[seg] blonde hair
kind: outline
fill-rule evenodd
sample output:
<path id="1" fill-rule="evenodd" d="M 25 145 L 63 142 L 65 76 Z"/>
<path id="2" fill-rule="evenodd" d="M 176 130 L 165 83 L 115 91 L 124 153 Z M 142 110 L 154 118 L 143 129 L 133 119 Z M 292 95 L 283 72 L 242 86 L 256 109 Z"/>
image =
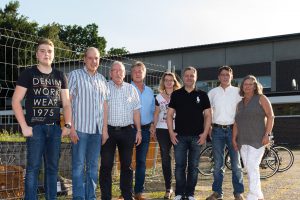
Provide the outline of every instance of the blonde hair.
<path id="1" fill-rule="evenodd" d="M 254 75 L 247 75 L 242 81 L 240 87 L 240 93 L 239 91 L 240 96 L 244 97 L 242 96 L 244 96 L 243 86 L 245 81 L 249 79 L 253 81 L 255 87 L 254 94 L 258 95 L 262 95 L 263 93 L 263 88 L 261 84 L 259 83 Z"/>
<path id="2" fill-rule="evenodd" d="M 180 82 L 177 79 L 175 74 L 170 72 L 165 72 L 162 77 L 161 77 L 159 86 L 158 90 L 161 94 L 165 89 L 164 80 L 166 76 L 169 76 L 173 78 L 174 82 L 173 90 L 175 91 L 176 90 L 180 88 L 181 86 Z"/>
<path id="3" fill-rule="evenodd" d="M 137 67 L 141 67 L 144 73 L 146 73 L 146 67 L 143 62 L 139 61 L 135 62 L 134 64 L 132 64 L 131 68 L 131 72 L 133 68 Z"/>
<path id="4" fill-rule="evenodd" d="M 36 50 L 37 52 L 38 50 L 40 45 L 46 44 L 47 45 L 54 47 L 54 46 L 53 42 L 49 39 L 45 38 L 41 38 L 37 41 Z"/>

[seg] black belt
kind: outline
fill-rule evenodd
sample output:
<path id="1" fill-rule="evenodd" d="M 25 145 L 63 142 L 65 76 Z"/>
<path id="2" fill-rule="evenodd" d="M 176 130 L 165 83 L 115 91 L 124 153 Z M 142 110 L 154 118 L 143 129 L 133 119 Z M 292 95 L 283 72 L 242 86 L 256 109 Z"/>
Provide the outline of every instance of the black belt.
<path id="1" fill-rule="evenodd" d="M 54 122 L 45 124 L 44 125 L 52 126 L 55 125 L 60 125 L 60 122 Z"/>
<path id="2" fill-rule="evenodd" d="M 108 125 L 108 129 L 118 131 L 127 129 L 132 128 L 132 125 L 125 126 L 121 127 L 123 126 L 112 126 Z"/>
<path id="3" fill-rule="evenodd" d="M 214 124 L 216 123 L 212 124 L 212 126 L 217 128 L 228 129 L 228 128 L 232 129 L 233 128 L 233 124 L 227 125 Z"/>
<path id="4" fill-rule="evenodd" d="M 150 128 L 151 124 L 150 122 L 149 124 L 141 125 L 141 129 L 144 130 L 148 130 Z"/>

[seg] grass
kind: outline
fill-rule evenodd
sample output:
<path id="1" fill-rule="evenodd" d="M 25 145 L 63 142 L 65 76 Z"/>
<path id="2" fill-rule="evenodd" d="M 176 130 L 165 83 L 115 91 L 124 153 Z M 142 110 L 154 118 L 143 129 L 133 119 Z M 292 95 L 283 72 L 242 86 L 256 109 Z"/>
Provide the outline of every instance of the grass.
<path id="1" fill-rule="evenodd" d="M 26 142 L 26 138 L 21 134 L 23 133 L 16 131 L 18 132 L 13 132 L 12 128 L 11 130 L 7 130 L 3 129 L 0 133 L 0 142 Z M 61 141 L 63 142 L 61 143 L 70 143 L 71 141 L 69 137 L 62 137 Z"/>
<path id="2" fill-rule="evenodd" d="M 0 131 L 0 142 L 25 142 L 26 140 L 20 132 L 13 132 L 12 130 L 8 131 L 3 129 L 1 133 Z"/>

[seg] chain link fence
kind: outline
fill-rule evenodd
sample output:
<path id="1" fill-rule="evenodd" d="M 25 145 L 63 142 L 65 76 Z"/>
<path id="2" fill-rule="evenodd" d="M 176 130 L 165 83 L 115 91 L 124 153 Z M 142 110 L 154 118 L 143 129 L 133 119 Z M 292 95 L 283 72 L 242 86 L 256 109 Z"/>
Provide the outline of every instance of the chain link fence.
<path id="1" fill-rule="evenodd" d="M 11 101 L 14 90 L 19 74 L 26 68 L 36 65 L 37 61 L 35 55 L 35 47 L 38 36 L 19 32 L 2 28 L 0 28 L 0 131 L 0 199 L 22 199 L 24 195 L 24 177 L 26 166 L 26 147 L 25 138 L 22 137 L 20 128 L 14 115 L 12 109 Z M 83 57 L 83 53 L 72 51 L 70 47 L 74 44 L 67 44 L 53 40 L 55 45 L 55 58 L 52 66 L 68 74 L 70 71 L 84 67 Z M 57 183 L 58 194 L 64 198 L 69 198 L 72 190 L 71 171 L 71 144 L 67 142 L 63 142 L 61 148 L 61 153 L 59 169 L 59 179 Z M 104 57 L 101 58 L 100 66 L 98 71 L 102 74 L 109 80 L 109 70 L 112 63 L 116 60 L 123 62 L 126 69 L 126 73 L 125 82 L 131 82 L 130 71 L 130 67 L 136 60 L 119 55 Z M 145 63 L 147 69 L 146 82 L 156 93 L 160 78 L 165 70 L 166 72 L 166 66 L 158 65 L 151 63 Z M 147 172 L 148 178 L 157 175 L 155 169 L 160 157 L 157 143 L 153 141 L 150 144 L 147 160 Z M 42 197 L 44 192 L 43 183 L 44 176 L 43 167 L 41 167 L 39 179 L 39 193 Z M 114 177 L 115 182 L 117 182 L 119 173 L 118 162 L 115 158 Z"/>

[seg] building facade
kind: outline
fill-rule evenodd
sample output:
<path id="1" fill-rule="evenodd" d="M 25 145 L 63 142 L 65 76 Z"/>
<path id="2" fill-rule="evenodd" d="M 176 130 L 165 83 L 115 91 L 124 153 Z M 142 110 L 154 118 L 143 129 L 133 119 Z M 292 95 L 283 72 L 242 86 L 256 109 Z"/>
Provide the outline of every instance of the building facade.
<path id="1" fill-rule="evenodd" d="M 196 46 L 136 53 L 126 55 L 126 57 L 165 66 L 170 65 L 175 68 L 177 73 L 181 74 L 183 68 L 189 66 L 193 66 L 197 68 L 198 74 L 197 86 L 203 90 L 208 91 L 212 88 L 218 86 L 217 74 L 217 70 L 220 66 L 227 65 L 231 66 L 234 71 L 234 76 L 233 85 L 238 85 L 245 76 L 251 74 L 256 76 L 264 88 L 264 92 L 271 100 L 274 110 L 276 116 L 274 130 L 275 140 L 280 143 L 284 143 L 292 145 L 296 145 L 300 144 L 300 93 L 299 89 L 300 75 L 300 33 L 293 34 L 229 42 Z"/>

